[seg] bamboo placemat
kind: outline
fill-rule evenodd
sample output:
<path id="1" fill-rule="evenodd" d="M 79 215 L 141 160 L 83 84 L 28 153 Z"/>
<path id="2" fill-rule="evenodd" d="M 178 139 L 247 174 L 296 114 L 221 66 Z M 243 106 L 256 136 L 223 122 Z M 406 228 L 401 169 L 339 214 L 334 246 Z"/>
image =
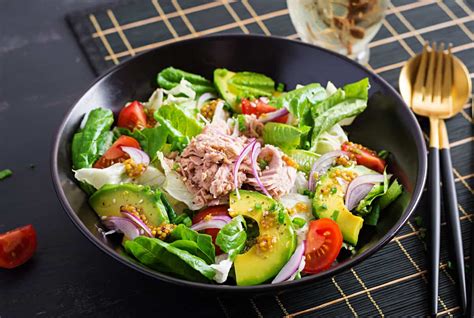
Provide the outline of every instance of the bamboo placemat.
<path id="1" fill-rule="evenodd" d="M 191 0 L 140 0 L 96 8 L 71 14 L 67 18 L 94 70 L 98 74 L 138 53 L 170 43 L 199 36 L 218 33 L 253 33 L 284 36 L 294 40 L 298 37 L 291 23 L 284 0 L 221 1 Z M 278 295 L 239 299 L 222 296 L 216 299 L 222 309 L 222 314 L 230 317 L 310 316 L 428 316 L 428 303 L 427 274 L 425 261 L 424 228 L 415 215 L 394 239 L 385 247 L 363 263 L 339 275 L 299 290 L 288 291 Z M 424 41 L 443 41 L 453 43 L 453 53 L 467 64 L 472 78 L 474 74 L 474 9 L 462 0 L 434 1 L 392 0 L 389 10 L 380 30 L 370 45 L 371 51 L 370 68 L 396 87 L 400 69 L 408 58 L 421 51 Z M 449 132 L 466 259 L 470 256 L 470 245 L 471 227 L 474 209 L 473 129 L 470 104 L 466 104 L 462 112 L 447 122 Z M 449 261 L 449 242 L 443 222 L 439 306 L 442 316 L 460 316 L 455 280 Z M 428 210 L 423 198 L 415 214 L 422 215 Z M 420 122 L 426 132 L 427 122 L 420 118 Z"/>

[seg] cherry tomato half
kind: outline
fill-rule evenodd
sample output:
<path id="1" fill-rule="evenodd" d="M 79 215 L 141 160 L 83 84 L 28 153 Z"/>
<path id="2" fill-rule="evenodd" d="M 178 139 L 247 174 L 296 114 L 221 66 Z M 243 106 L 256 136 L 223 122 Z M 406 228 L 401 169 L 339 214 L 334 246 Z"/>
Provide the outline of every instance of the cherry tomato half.
<path id="1" fill-rule="evenodd" d="M 132 147 L 140 149 L 139 142 L 135 139 L 129 136 L 121 135 L 112 145 L 93 166 L 95 168 L 100 168 L 100 169 L 108 167 L 115 163 L 123 161 L 129 157 L 121 148 L 123 146 Z"/>
<path id="2" fill-rule="evenodd" d="M 327 269 L 331 266 L 336 259 L 342 246 L 343 237 L 340 229 L 336 222 L 328 218 L 324 218 L 313 221 L 310 221 L 309 228 L 307 235 L 305 255 L 305 267 L 303 271 L 306 273 L 317 273 Z"/>
<path id="3" fill-rule="evenodd" d="M 195 224 L 201 221 L 207 217 L 208 215 L 215 216 L 221 215 L 225 216 L 229 216 L 228 211 L 229 206 L 227 205 L 219 205 L 217 206 L 212 206 L 205 209 L 199 212 L 195 215 L 194 216 L 192 220 L 193 224 Z M 211 235 L 213 243 L 215 244 L 215 240 L 219 231 L 219 229 L 207 229 L 203 231 L 205 232 L 205 234 Z M 216 247 L 216 255 L 218 255 L 222 253 L 222 252 L 218 246 L 216 244 L 215 249 Z"/>
<path id="4" fill-rule="evenodd" d="M 132 131 L 135 129 L 142 129 L 147 127 L 147 117 L 142 104 L 137 101 L 133 101 L 133 102 L 123 107 L 119 114 L 117 124 L 118 127 L 128 128 Z"/>
<path id="5" fill-rule="evenodd" d="M 377 155 L 374 151 L 367 148 L 361 145 L 350 142 L 346 142 L 342 145 L 341 149 L 348 152 L 352 153 L 356 159 L 357 163 L 380 173 L 383 173 L 386 164 L 384 160 Z"/>
<path id="6" fill-rule="evenodd" d="M 33 255 L 37 247 L 37 239 L 36 232 L 32 225 L 27 225 L 2 234 L 0 234 L 0 268 L 5 268 L 9 269 L 17 267 L 28 261 Z"/>
<path id="7" fill-rule="evenodd" d="M 267 104 L 267 100 L 263 98 L 259 98 L 252 101 L 250 101 L 247 99 L 242 99 L 241 104 L 242 113 L 245 114 L 255 114 L 257 118 L 261 115 L 265 113 L 269 113 L 277 110 L 277 108 Z M 274 120 L 272 121 L 282 123 L 286 123 L 288 119 L 288 115 L 285 115 Z"/>

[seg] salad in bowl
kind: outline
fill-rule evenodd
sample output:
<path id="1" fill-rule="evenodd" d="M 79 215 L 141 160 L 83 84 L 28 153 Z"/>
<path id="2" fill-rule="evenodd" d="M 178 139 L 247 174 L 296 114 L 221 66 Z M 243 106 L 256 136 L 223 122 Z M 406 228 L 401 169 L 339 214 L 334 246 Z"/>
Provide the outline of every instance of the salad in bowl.
<path id="1" fill-rule="evenodd" d="M 385 159 L 388 153 L 382 149 L 370 149 L 350 141 L 344 129 L 367 107 L 369 84 L 368 78 L 337 88 L 332 83 L 299 85 L 290 91 L 264 74 L 215 69 L 212 80 L 169 66 L 157 74 L 158 87 L 147 101 L 129 101 L 116 117 L 109 109 L 95 108 L 85 115 L 71 142 L 72 167 L 75 179 L 89 196 L 89 203 L 102 222 L 99 230 L 105 237 L 114 236 L 120 238 L 127 254 L 151 269 L 190 281 L 243 286 L 274 284 L 325 271 L 357 251 L 361 228 L 376 226 L 384 211 L 403 192 L 400 183 L 388 173 Z"/>

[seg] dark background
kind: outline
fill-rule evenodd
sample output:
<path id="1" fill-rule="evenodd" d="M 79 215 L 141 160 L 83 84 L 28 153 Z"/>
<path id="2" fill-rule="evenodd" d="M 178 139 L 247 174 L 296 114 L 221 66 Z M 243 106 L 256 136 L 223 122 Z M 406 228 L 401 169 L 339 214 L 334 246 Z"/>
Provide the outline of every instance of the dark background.
<path id="1" fill-rule="evenodd" d="M 87 0 L 0 0 L 0 170 L 7 168 L 13 169 L 13 176 L 0 182 L 0 233 L 30 223 L 37 229 L 39 246 L 34 258 L 24 266 L 14 270 L 0 270 L 0 317 L 103 316 L 129 316 L 143 314 L 151 314 L 158 317 L 167 314 L 178 316 L 189 314 L 208 317 L 224 314 L 215 297 L 177 289 L 170 285 L 165 285 L 127 268 L 103 253 L 82 236 L 62 210 L 51 183 L 50 170 L 50 151 L 53 138 L 63 116 L 95 77 L 64 19 L 65 14 L 78 9 L 87 8 L 107 1 Z"/>

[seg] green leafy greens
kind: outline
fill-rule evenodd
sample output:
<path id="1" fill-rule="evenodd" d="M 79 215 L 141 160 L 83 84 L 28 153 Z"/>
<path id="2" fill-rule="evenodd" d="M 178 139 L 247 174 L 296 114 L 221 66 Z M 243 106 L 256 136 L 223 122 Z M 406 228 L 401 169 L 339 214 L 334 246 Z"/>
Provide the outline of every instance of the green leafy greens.
<path id="1" fill-rule="evenodd" d="M 243 216 L 239 215 L 240 216 L 235 217 L 219 231 L 216 239 L 216 243 L 221 249 L 223 251 L 229 255 L 230 260 L 234 260 L 237 255 L 243 250 L 247 238 L 247 234 L 245 230 L 246 224 L 245 220 Z"/>

